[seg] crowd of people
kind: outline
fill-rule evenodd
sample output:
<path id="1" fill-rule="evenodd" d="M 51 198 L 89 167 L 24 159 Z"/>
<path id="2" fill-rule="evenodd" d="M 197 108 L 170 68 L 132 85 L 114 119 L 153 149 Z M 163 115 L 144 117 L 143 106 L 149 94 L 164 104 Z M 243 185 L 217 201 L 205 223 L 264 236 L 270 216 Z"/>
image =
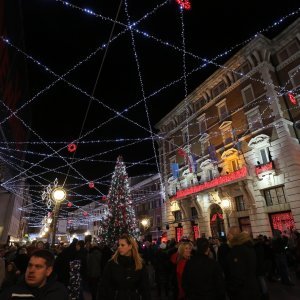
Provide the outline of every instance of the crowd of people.
<path id="1" fill-rule="evenodd" d="M 237 300 L 269 299 L 267 281 L 277 281 L 289 286 L 294 286 L 290 274 L 291 269 L 300 277 L 300 234 L 296 232 L 285 233 L 275 230 L 272 238 L 260 235 L 254 241 L 247 232 L 241 232 L 237 226 L 229 228 L 226 239 L 200 237 L 194 242 L 184 239 L 177 243 L 173 240 L 166 242 L 157 241 L 153 242 L 147 241 L 140 243 L 127 234 L 120 236 L 114 253 L 109 247 L 95 243 L 74 239 L 68 246 L 60 244 L 53 248 L 41 241 L 35 241 L 27 245 L 6 245 L 0 248 L 0 300 L 16 299 L 65 300 L 149 300 L 154 297 L 158 299 L 162 297 L 172 300 L 220 300 L 224 299 Z"/>

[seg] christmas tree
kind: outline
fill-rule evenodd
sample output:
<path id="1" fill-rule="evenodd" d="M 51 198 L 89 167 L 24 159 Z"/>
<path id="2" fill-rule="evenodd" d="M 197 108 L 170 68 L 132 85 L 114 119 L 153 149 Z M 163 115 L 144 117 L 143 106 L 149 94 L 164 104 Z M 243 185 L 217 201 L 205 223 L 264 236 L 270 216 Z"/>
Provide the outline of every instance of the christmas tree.
<path id="1" fill-rule="evenodd" d="M 123 233 L 127 233 L 137 239 L 138 233 L 138 228 L 133 205 L 129 187 L 128 176 L 126 170 L 125 165 L 121 156 L 119 156 L 116 163 L 115 170 L 113 174 L 110 188 L 107 196 L 108 212 L 107 219 L 106 217 L 102 224 L 103 230 L 103 242 L 110 247 L 113 248 L 118 240 L 118 239 Z"/>

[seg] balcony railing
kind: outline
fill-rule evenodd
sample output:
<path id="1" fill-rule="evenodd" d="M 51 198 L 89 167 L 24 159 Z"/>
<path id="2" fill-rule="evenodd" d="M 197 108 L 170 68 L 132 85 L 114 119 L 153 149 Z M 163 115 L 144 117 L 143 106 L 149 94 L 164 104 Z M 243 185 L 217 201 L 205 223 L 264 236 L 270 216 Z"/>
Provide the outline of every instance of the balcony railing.
<path id="1" fill-rule="evenodd" d="M 175 195 L 171 199 L 176 199 L 180 198 L 209 189 L 227 183 L 235 181 L 235 180 L 243 178 L 247 176 L 248 172 L 246 166 L 245 166 L 240 169 L 236 171 L 226 175 L 222 175 L 207 182 L 189 187 L 188 188 L 177 191 Z"/>
<path id="2" fill-rule="evenodd" d="M 262 173 L 267 171 L 274 170 L 274 164 L 272 160 L 271 162 L 269 162 L 265 164 L 255 166 L 255 170 L 257 176 L 258 175 Z"/>

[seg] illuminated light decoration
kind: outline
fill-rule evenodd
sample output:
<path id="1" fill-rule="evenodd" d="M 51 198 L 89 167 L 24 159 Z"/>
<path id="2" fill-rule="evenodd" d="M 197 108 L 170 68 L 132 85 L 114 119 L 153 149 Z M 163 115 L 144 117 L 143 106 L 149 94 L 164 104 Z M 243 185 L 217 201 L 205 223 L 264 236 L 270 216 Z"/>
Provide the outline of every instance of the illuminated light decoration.
<path id="1" fill-rule="evenodd" d="M 186 156 L 186 152 L 181 148 L 177 150 L 179 151 L 177 152 L 179 156 L 185 157 Z"/>
<path id="2" fill-rule="evenodd" d="M 176 227 L 176 240 L 178 243 L 181 239 L 183 235 L 183 228 L 181 227 Z"/>
<path id="3" fill-rule="evenodd" d="M 217 218 L 217 214 L 214 214 L 211 219 L 211 223 L 215 222 Z"/>
<path id="4" fill-rule="evenodd" d="M 193 225 L 192 229 L 193 227 L 194 239 L 194 240 L 198 240 L 196 239 L 201 237 L 200 236 L 199 229 L 197 225 Z"/>
<path id="5" fill-rule="evenodd" d="M 275 25 L 271 25 L 273 26 L 276 26 L 282 22 L 283 22 L 283 19 L 285 18 L 281 19 L 277 22 L 273 24 Z M 47 71 L 49 70 L 47 69 L 46 69 Z M 91 12 L 86 12 L 89 13 Z M 7 39 L 7 41 L 8 41 L 8 40 Z"/>
<path id="6" fill-rule="evenodd" d="M 221 213 L 217 213 L 213 215 L 211 219 L 211 223 L 215 222 L 217 218 L 221 219 L 221 220 L 225 219 L 223 218 L 223 214 Z"/>
<path id="7" fill-rule="evenodd" d="M 229 174 L 221 176 L 210 181 L 185 189 L 178 191 L 174 197 L 172 197 L 172 200 L 184 197 L 204 190 L 230 182 L 243 178 L 247 176 L 247 167 L 245 166 L 239 170 Z"/>
<path id="8" fill-rule="evenodd" d="M 67 205 L 68 207 L 72 207 L 72 203 L 70 202 L 68 202 Z"/>
<path id="9" fill-rule="evenodd" d="M 75 152 L 77 148 L 76 144 L 72 143 L 67 146 L 69 147 L 67 147 L 69 152 L 71 153 Z"/>
<path id="10" fill-rule="evenodd" d="M 191 5 L 189 0 L 176 0 L 176 1 L 180 6 L 182 8 L 186 10 L 190 10 L 191 9 Z"/>
<path id="11" fill-rule="evenodd" d="M 88 183 L 89 188 L 94 188 L 95 186 L 93 181 L 92 181 Z"/>
<path id="12" fill-rule="evenodd" d="M 102 197 L 102 201 L 106 201 L 107 200 L 107 196 L 103 195 Z"/>
<path id="13" fill-rule="evenodd" d="M 83 214 L 83 216 L 86 216 L 84 217 L 88 216 L 88 212 L 84 211 Z"/>
<path id="14" fill-rule="evenodd" d="M 297 105 L 297 101 L 295 97 L 292 93 L 288 93 L 288 96 L 290 101 L 293 105 Z"/>
<path id="15" fill-rule="evenodd" d="M 271 215 L 271 220 L 273 228 L 281 231 L 282 232 L 285 230 L 290 230 L 295 229 L 295 224 L 293 216 L 291 212 L 284 212 L 282 213 L 276 213 Z"/>
<path id="16" fill-rule="evenodd" d="M 257 175 L 266 171 L 269 171 L 274 169 L 273 164 L 273 162 L 269 162 L 269 163 L 262 165 L 256 166 L 255 169 L 256 175 Z"/>

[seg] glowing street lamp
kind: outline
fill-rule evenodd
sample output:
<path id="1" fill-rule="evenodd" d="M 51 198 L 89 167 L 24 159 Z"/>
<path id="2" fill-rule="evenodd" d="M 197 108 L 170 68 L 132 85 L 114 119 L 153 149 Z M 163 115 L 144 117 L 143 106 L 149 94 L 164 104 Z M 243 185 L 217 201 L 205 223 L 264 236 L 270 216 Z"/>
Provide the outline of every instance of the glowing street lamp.
<path id="1" fill-rule="evenodd" d="M 53 225 L 52 230 L 53 230 L 52 241 L 52 246 L 56 245 L 55 244 L 56 230 L 58 217 L 61 203 L 65 200 L 67 195 L 65 190 L 63 187 L 57 186 L 51 191 L 51 198 L 54 203 L 53 221 Z"/>
<path id="2" fill-rule="evenodd" d="M 150 224 L 150 220 L 147 218 L 145 218 L 141 220 L 141 224 L 143 227 L 143 231 L 145 235 L 146 230 L 149 228 Z"/>
<path id="3" fill-rule="evenodd" d="M 230 227 L 230 223 L 228 214 L 231 212 L 231 202 L 228 198 L 224 198 L 223 200 L 222 198 L 221 205 L 222 209 L 223 209 L 226 216 L 226 217 L 228 228 Z"/>

